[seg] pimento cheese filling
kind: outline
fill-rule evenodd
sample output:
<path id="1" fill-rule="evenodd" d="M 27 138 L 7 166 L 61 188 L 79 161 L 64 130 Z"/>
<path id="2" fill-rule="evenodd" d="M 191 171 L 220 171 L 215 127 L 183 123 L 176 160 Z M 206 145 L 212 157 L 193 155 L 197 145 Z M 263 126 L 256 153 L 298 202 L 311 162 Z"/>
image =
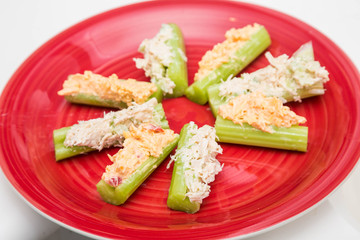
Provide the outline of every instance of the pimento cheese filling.
<path id="1" fill-rule="evenodd" d="M 157 88 L 155 84 L 147 82 L 137 81 L 134 79 L 123 80 L 118 78 L 117 74 L 112 74 L 111 76 L 107 77 L 94 73 L 90 71 L 85 71 L 84 74 L 74 74 L 69 76 L 67 80 L 63 84 L 63 89 L 57 92 L 62 96 L 71 95 L 75 95 L 81 93 L 93 95 L 100 97 L 100 98 L 124 102 L 129 106 L 130 106 L 133 101 L 139 104 L 144 103 L 153 93 L 157 91 Z"/>
<path id="2" fill-rule="evenodd" d="M 102 179 L 109 184 L 115 187 L 125 180 L 143 163 L 151 156 L 156 157 L 160 156 L 164 148 L 172 141 L 173 141 L 176 135 L 171 129 L 162 129 L 161 127 L 148 123 L 146 124 L 141 124 L 138 128 L 131 126 L 129 131 L 123 133 L 125 140 L 123 144 L 124 148 L 119 150 L 115 155 L 109 157 L 114 164 L 107 166 L 105 172 L 102 176 Z"/>
<path id="3" fill-rule="evenodd" d="M 253 25 L 248 25 L 242 28 L 238 29 L 233 28 L 227 31 L 225 35 L 226 40 L 222 42 L 215 45 L 212 50 L 207 51 L 198 64 L 199 68 L 198 72 L 194 75 L 194 81 L 200 80 L 208 75 L 212 71 L 218 67 L 222 64 L 228 62 L 229 60 L 239 48 L 240 48 L 250 39 L 252 35 L 258 31 L 262 26 L 256 23 Z"/>
<path id="4" fill-rule="evenodd" d="M 305 123 L 306 119 L 304 117 L 296 115 L 296 113 L 290 110 L 289 107 L 283 105 L 282 101 L 278 98 L 274 97 L 266 97 L 262 92 L 255 92 L 245 95 L 240 95 L 231 100 L 226 104 L 219 107 L 218 114 L 225 119 L 228 119 L 232 121 L 236 124 L 240 124 L 247 123 L 252 126 L 265 132 L 273 133 L 272 126 L 283 127 L 289 127 L 300 124 Z"/>

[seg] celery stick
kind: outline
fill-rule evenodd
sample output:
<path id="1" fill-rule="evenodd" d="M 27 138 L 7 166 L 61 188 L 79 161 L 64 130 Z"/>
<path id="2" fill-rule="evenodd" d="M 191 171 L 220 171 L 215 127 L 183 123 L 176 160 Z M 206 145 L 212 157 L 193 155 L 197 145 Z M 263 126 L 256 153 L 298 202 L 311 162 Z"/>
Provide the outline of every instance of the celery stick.
<path id="1" fill-rule="evenodd" d="M 193 213 L 197 212 L 200 208 L 200 203 L 195 202 L 191 202 L 185 194 L 187 193 L 187 187 L 185 183 L 184 172 L 184 162 L 179 158 L 174 164 L 172 178 L 167 201 L 167 206 L 172 209 L 182 211 L 189 213 Z M 188 133 L 189 129 L 189 123 L 183 126 L 180 134 L 180 138 L 178 144 L 178 149 L 183 147 L 186 143 L 192 136 Z"/>
<path id="2" fill-rule="evenodd" d="M 168 68 L 166 73 L 169 78 L 175 83 L 175 87 L 172 94 L 166 94 L 165 97 L 170 98 L 174 98 L 182 96 L 188 86 L 187 65 L 185 60 L 186 56 L 185 47 L 184 41 L 182 33 L 180 29 L 177 25 L 173 23 L 168 24 L 172 29 L 174 36 L 165 43 L 169 46 L 174 57 Z"/>
<path id="3" fill-rule="evenodd" d="M 96 150 L 88 147 L 75 146 L 71 147 L 67 147 L 63 144 L 66 137 L 66 134 L 70 127 L 65 127 L 63 128 L 57 129 L 53 131 L 53 140 L 54 144 L 55 156 L 56 161 L 57 161 L 74 156 L 85 153 L 90 152 Z"/>
<path id="4" fill-rule="evenodd" d="M 126 201 L 136 190 L 150 175 L 163 161 L 170 153 L 175 147 L 179 139 L 178 135 L 175 136 L 177 137 L 164 148 L 162 154 L 157 158 L 153 157 L 149 157 L 149 159 L 142 163 L 139 168 L 135 170 L 135 172 L 131 174 L 129 178 L 128 178 L 118 186 L 114 187 L 108 184 L 103 180 L 99 181 L 96 186 L 97 190 L 104 201 L 111 204 L 116 205 L 120 205 L 126 202 Z"/>
<path id="5" fill-rule="evenodd" d="M 217 116 L 215 124 L 216 133 L 219 139 L 219 142 L 223 142 L 230 143 L 247 145 L 273 148 L 305 152 L 307 151 L 308 133 L 308 128 L 304 126 L 293 126 L 289 128 L 281 127 L 273 127 L 275 133 L 270 133 L 264 132 L 249 125 L 245 123 L 242 125 L 236 124 L 229 120 L 226 120 L 219 116 Z"/>
<path id="6" fill-rule="evenodd" d="M 271 40 L 269 35 L 265 28 L 261 27 L 258 32 L 252 35 L 250 40 L 249 40 L 240 48 L 235 52 L 234 57 L 231 57 L 228 62 L 224 63 L 217 68 L 212 71 L 205 77 L 193 83 L 185 92 L 186 97 L 192 101 L 199 104 L 204 104 L 208 101 L 208 97 L 207 90 L 210 86 L 221 82 L 221 80 L 225 80 L 231 75 L 235 76 L 243 69 L 249 64 L 257 57 L 271 44 Z"/>
<path id="7" fill-rule="evenodd" d="M 127 103 L 123 102 L 115 101 L 111 99 L 102 98 L 98 96 L 86 93 L 77 93 L 79 94 L 67 95 L 64 96 L 67 101 L 73 103 L 88 105 L 104 107 L 117 108 L 121 109 L 126 108 L 128 107 Z M 151 95 L 148 100 L 152 99 L 154 97 L 156 98 L 158 102 L 161 102 L 163 97 L 162 90 L 157 86 L 158 90 Z"/>
<path id="8" fill-rule="evenodd" d="M 77 146 L 68 147 L 64 145 L 65 138 L 67 133 L 70 128 L 71 127 L 65 127 L 63 128 L 57 129 L 53 131 L 53 137 L 55 153 L 55 157 L 56 161 L 62 160 L 70 157 L 89 152 L 96 150 L 96 149 L 91 148 L 87 147 Z M 166 119 L 165 113 L 161 103 L 158 103 L 154 108 L 154 119 L 156 123 L 164 129 L 169 129 L 169 125 L 167 120 Z"/>

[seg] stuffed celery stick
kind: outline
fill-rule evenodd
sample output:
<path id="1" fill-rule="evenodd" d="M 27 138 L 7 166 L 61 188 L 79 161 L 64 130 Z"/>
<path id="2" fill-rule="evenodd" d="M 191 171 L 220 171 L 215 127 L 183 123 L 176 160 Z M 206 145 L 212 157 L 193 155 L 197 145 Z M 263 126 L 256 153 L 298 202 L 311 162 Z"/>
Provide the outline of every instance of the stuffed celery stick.
<path id="1" fill-rule="evenodd" d="M 212 86 L 208 89 L 209 103 L 215 117 L 219 106 L 226 103 L 231 99 L 239 95 L 256 91 L 260 91 L 267 96 L 275 96 L 281 99 L 283 103 L 291 101 L 301 101 L 301 99 L 324 94 L 325 90 L 323 85 L 329 80 L 328 73 L 324 67 L 321 67 L 319 62 L 314 60 L 313 48 L 310 41 L 300 47 L 290 58 L 285 54 L 274 58 L 270 52 L 264 53 L 269 63 L 267 67 L 263 68 L 251 73 L 244 73 L 239 77 L 230 78 L 226 81 L 216 85 Z"/>
<path id="2" fill-rule="evenodd" d="M 139 126 L 142 123 L 151 123 L 159 125 L 163 128 L 169 128 L 162 105 L 157 103 L 156 99 L 154 98 L 140 105 L 135 104 L 125 109 L 105 114 L 103 118 L 99 118 L 86 121 L 79 121 L 79 123 L 72 126 L 54 130 L 53 132 L 53 136 L 55 151 L 55 157 L 57 161 L 84 153 L 92 151 L 115 146 L 122 146 L 123 140 L 123 132 L 128 130 L 131 125 Z"/>
<path id="3" fill-rule="evenodd" d="M 222 149 L 216 141 L 215 128 L 205 125 L 200 128 L 192 122 L 191 122 L 183 127 L 180 134 L 180 138 L 175 155 L 171 159 L 175 161 L 173 171 L 170 189 L 167 201 L 167 206 L 172 209 L 189 213 L 195 213 L 199 210 L 204 198 L 208 197 L 210 190 L 209 184 L 215 180 L 215 176 L 222 170 L 222 166 L 215 157 L 217 154 L 222 153 Z M 171 161 L 168 166 L 170 166 Z"/>
<path id="4" fill-rule="evenodd" d="M 194 78 L 194 82 L 185 92 L 186 97 L 192 101 L 199 104 L 205 104 L 208 100 L 208 96 L 207 89 L 211 86 L 225 80 L 230 76 L 234 76 L 236 75 L 257 57 L 271 44 L 271 40 L 269 34 L 263 26 L 256 24 L 239 29 L 231 29 L 227 31 L 225 35 L 226 39 L 225 41 L 214 46 L 214 48 L 210 51 L 206 52 L 199 63 L 199 69 Z"/>
<path id="5" fill-rule="evenodd" d="M 306 152 L 308 139 L 308 127 L 298 125 L 306 122 L 305 118 L 297 115 L 286 106 L 283 106 L 281 100 L 275 97 L 267 97 L 259 91 L 244 95 L 240 95 L 231 100 L 226 104 L 219 107 L 218 115 L 215 124 L 216 133 L 220 142 L 248 145 L 273 148 L 299 151 Z"/>
<path id="6" fill-rule="evenodd" d="M 175 147 L 178 141 L 179 136 L 169 129 L 162 129 L 161 127 L 151 124 L 145 123 L 147 124 L 141 124 L 138 128 L 130 127 L 130 131 L 124 132 L 125 141 L 124 142 L 124 148 L 119 150 L 120 151 L 113 156 L 109 156 L 113 164 L 107 166 L 105 172 L 97 185 L 97 190 L 105 202 L 116 205 L 123 204 L 161 163 L 170 153 Z"/>
<path id="7" fill-rule="evenodd" d="M 85 71 L 84 74 L 74 74 L 69 76 L 67 80 L 63 84 L 63 89 L 57 92 L 60 96 L 64 96 L 67 101 L 74 103 L 97 106 L 117 108 L 123 109 L 128 107 L 134 102 L 138 104 L 141 104 L 154 97 L 160 102 L 162 101 L 162 90 L 154 84 L 149 82 L 137 81 L 134 79 L 119 79 L 115 73 L 110 76 L 108 78 L 90 71 Z"/>
<path id="8" fill-rule="evenodd" d="M 151 78 L 151 81 L 161 88 L 165 97 L 170 98 L 179 97 L 183 95 L 185 90 L 188 86 L 187 68 L 186 64 L 187 60 L 184 41 L 181 30 L 176 24 L 170 23 L 162 25 L 159 32 L 153 39 L 146 39 L 140 44 L 139 51 L 144 54 L 144 58 L 134 58 L 137 68 L 144 70 L 146 76 Z"/>

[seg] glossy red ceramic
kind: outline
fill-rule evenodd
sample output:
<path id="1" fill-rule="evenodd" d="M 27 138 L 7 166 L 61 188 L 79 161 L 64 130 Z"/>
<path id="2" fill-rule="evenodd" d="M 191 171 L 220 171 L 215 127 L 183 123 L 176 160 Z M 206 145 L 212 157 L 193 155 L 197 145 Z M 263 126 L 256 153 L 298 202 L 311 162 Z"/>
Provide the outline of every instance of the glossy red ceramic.
<path id="1" fill-rule="evenodd" d="M 2 170 L 13 186 L 30 204 L 53 220 L 86 235 L 109 238 L 189 239 L 238 237 L 258 232 L 288 220 L 310 208 L 324 198 L 340 184 L 356 164 L 360 154 L 360 100 L 358 96 L 360 89 L 359 73 L 342 51 L 326 37 L 310 26 L 291 17 L 269 9 L 244 3 L 217 1 L 165 1 L 141 3 L 112 10 L 86 20 L 57 35 L 32 54 L 17 70 L 2 93 L 0 104 L 1 117 L 0 126 L 0 162 Z M 301 153 L 227 144 L 221 144 L 225 152 L 217 158 L 225 166 L 211 186 L 211 195 L 205 199 L 200 211 L 194 215 L 168 210 L 166 202 L 172 171 L 166 169 L 167 159 L 123 206 L 113 206 L 102 201 L 94 186 L 99 180 L 106 165 L 110 163 L 106 155 L 115 153 L 118 149 L 113 149 L 55 162 L 52 135 L 54 129 L 74 124 L 79 120 L 89 119 L 101 116 L 106 109 L 70 104 L 57 94 L 68 75 L 89 70 L 106 75 L 115 73 L 121 78 L 134 78 L 148 81 L 142 70 L 136 69 L 132 58 L 142 56 L 136 51 L 142 39 L 153 37 L 159 30 L 161 23 L 174 22 L 180 26 L 185 38 L 190 84 L 201 56 L 216 43 L 223 41 L 225 30 L 234 27 L 239 27 L 256 22 L 265 26 L 272 38 L 272 45 L 268 50 L 275 56 L 285 53 L 290 55 L 303 43 L 313 41 L 316 59 L 330 72 L 330 81 L 326 85 L 326 94 L 289 105 L 296 113 L 308 118 L 309 136 L 308 153 Z M 214 124 L 214 119 L 208 107 L 195 104 L 183 98 L 165 100 L 163 104 L 171 127 L 178 133 L 184 124 L 192 120 L 199 124 Z M 244 71 L 252 71 L 267 64 L 262 55 Z"/>

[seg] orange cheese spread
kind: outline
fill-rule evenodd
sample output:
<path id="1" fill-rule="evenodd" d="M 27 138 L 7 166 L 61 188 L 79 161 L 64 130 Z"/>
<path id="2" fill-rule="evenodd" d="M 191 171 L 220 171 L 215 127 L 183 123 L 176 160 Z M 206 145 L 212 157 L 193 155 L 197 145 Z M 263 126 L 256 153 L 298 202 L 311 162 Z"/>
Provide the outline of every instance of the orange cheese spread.
<path id="1" fill-rule="evenodd" d="M 112 74 L 111 76 L 107 77 L 94 73 L 90 71 L 85 71 L 84 74 L 78 74 L 70 75 L 63 85 L 63 89 L 57 93 L 62 96 L 79 94 L 80 93 L 94 95 L 99 97 L 105 99 L 124 102 L 129 106 L 134 101 L 139 104 L 144 103 L 157 89 L 156 85 L 152 83 L 148 82 L 137 81 L 134 79 L 123 80 L 118 78 L 116 74 Z"/>
<path id="2" fill-rule="evenodd" d="M 265 132 L 273 133 L 273 130 L 271 126 L 284 127 L 289 127 L 307 122 L 305 118 L 297 115 L 286 106 L 283 106 L 282 101 L 276 97 L 266 97 L 262 92 L 254 92 L 252 93 L 238 96 L 231 100 L 226 104 L 219 107 L 218 114 L 225 119 L 228 119 L 232 121 L 236 124 L 240 124 L 247 123 L 252 126 Z"/>
<path id="3" fill-rule="evenodd" d="M 127 179 L 135 170 L 151 156 L 154 157 L 159 157 L 166 146 L 172 141 L 173 141 L 176 135 L 171 129 L 162 129 L 162 128 L 152 124 L 146 123 L 147 124 L 142 124 L 137 128 L 131 126 L 129 131 L 123 133 L 125 140 L 123 144 L 124 148 L 119 150 L 115 155 L 109 157 L 114 164 L 107 166 L 105 172 L 102 176 L 103 180 L 113 186 L 117 186 L 123 181 Z"/>
<path id="4" fill-rule="evenodd" d="M 229 60 L 239 48 L 240 48 L 250 39 L 252 35 L 258 31 L 261 27 L 261 25 L 255 23 L 254 25 L 248 25 L 242 28 L 238 29 L 233 28 L 227 31 L 225 35 L 226 40 L 221 43 L 216 44 L 213 49 L 206 52 L 199 63 L 199 68 L 198 72 L 194 75 L 194 81 L 200 80 L 208 75 L 212 71 L 218 67 L 222 64 L 228 62 Z"/>

